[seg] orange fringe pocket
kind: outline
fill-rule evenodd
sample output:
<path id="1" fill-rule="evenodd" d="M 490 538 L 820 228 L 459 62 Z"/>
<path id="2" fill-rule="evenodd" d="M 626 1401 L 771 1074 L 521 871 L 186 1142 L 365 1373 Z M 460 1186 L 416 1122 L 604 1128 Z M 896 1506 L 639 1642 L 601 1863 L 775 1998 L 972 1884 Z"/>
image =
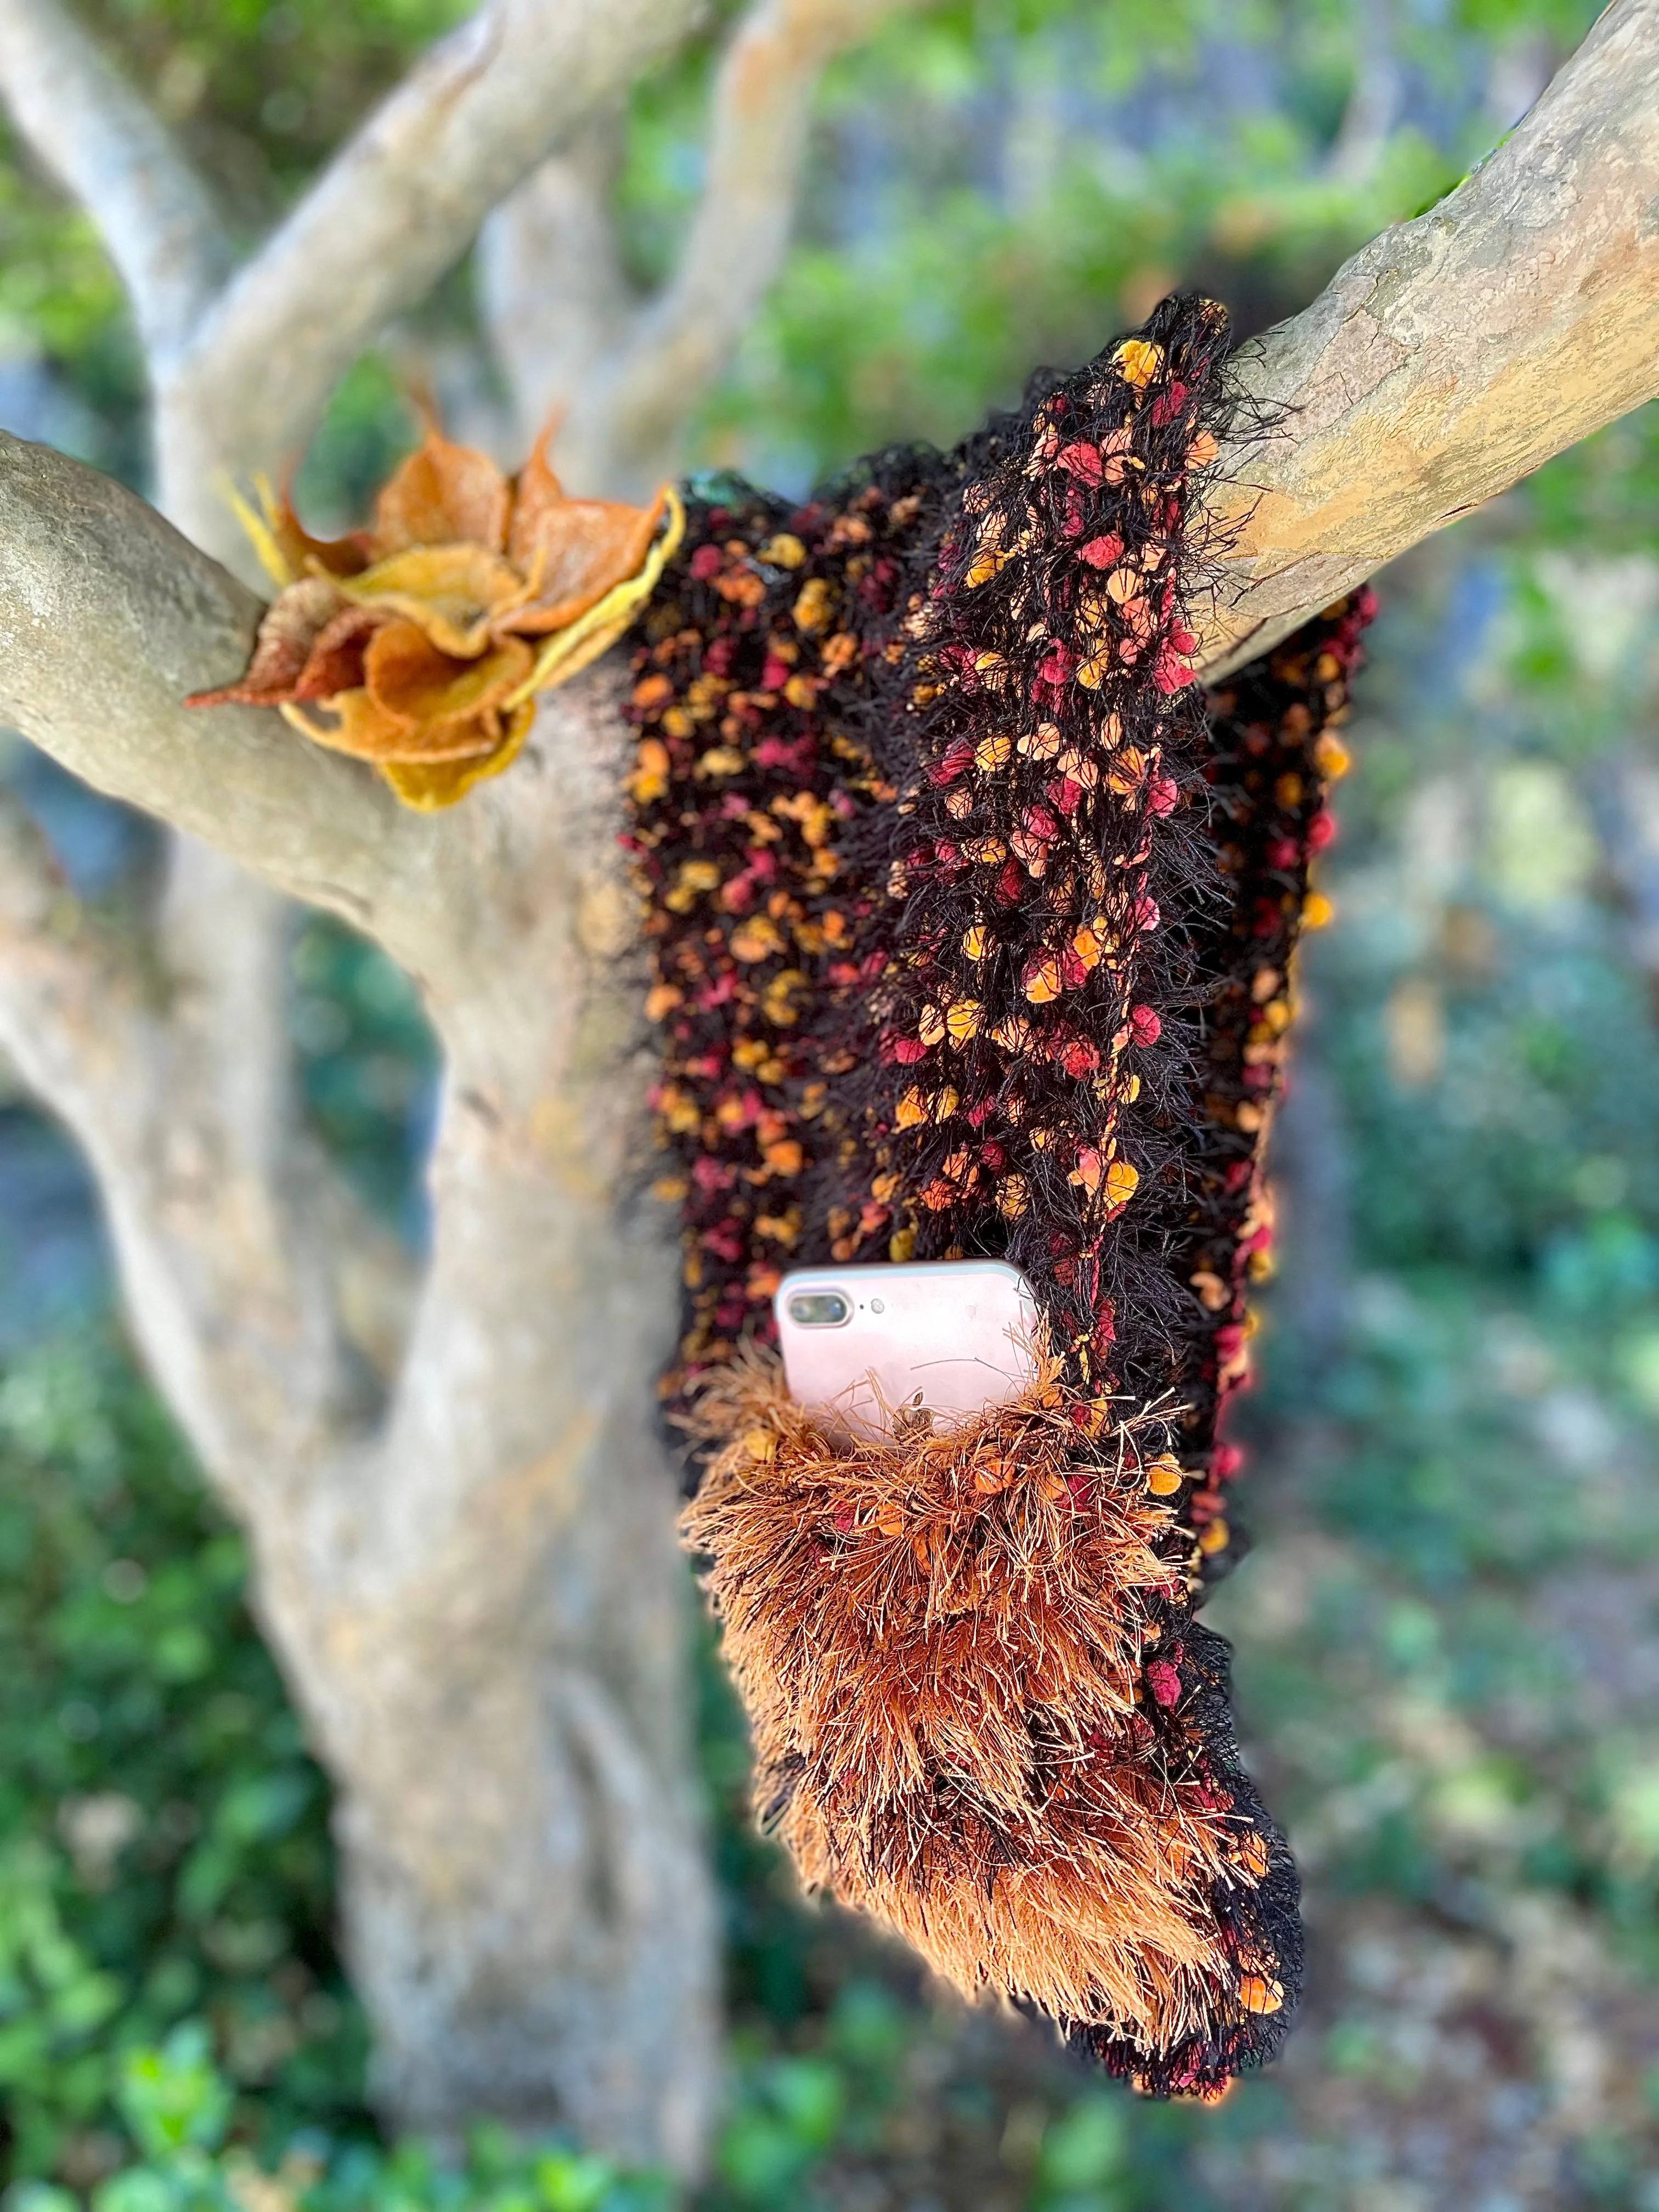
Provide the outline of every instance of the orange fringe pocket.
<path id="1" fill-rule="evenodd" d="M 709 1457 L 683 1519 L 754 1735 L 756 1813 L 789 1849 L 805 1883 L 883 1919 L 969 1997 L 988 1990 L 1052 2017 L 1097 2048 L 1141 2052 L 1160 2072 L 1172 2048 L 1188 2050 L 1190 2078 L 1158 2085 L 1213 2095 L 1224 2080 L 1224 2048 L 1259 2039 L 1285 1994 L 1268 1966 L 1274 1946 L 1252 1942 L 1253 1903 L 1283 1844 L 1210 1768 L 1194 1705 L 1206 1691 L 1188 1655 L 1199 1638 L 1187 1603 L 1193 1540 L 1164 1495 L 1175 1407 L 1120 1420 L 1110 1401 L 1079 1397 L 1047 1357 L 1022 1398 L 952 1423 L 872 1440 L 835 1432 L 787 1396 L 776 1356 L 750 1346 L 699 1381 L 686 1423 Z"/>

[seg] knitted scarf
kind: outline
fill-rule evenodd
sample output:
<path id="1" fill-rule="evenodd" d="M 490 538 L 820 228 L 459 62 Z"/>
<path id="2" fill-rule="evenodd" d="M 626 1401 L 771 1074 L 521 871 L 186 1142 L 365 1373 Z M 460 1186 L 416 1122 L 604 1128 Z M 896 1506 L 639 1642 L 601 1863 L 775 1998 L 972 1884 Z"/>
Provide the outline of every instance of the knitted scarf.
<path id="1" fill-rule="evenodd" d="M 1205 1591 L 1240 1553 L 1226 1407 L 1249 1375 L 1248 1289 L 1269 1271 L 1273 1215 L 1261 1164 L 1293 1011 L 1291 963 L 1300 928 L 1326 910 L 1307 875 L 1332 826 L 1324 802 L 1370 595 L 1334 606 L 1260 662 L 1206 692 L 1194 680 L 1192 617 L 1214 574 L 1203 482 L 1243 412 L 1228 385 L 1226 319 L 1211 301 L 1176 298 L 1078 374 L 1048 377 L 955 451 L 884 453 L 798 507 L 732 480 L 689 501 L 686 534 L 635 635 L 629 845 L 646 906 L 662 1194 L 684 1210 L 684 1334 L 665 1395 L 696 1442 L 699 1484 L 684 1519 L 755 1734 L 757 1807 L 812 1884 L 884 1919 L 964 1990 L 1000 1990 L 1150 2094 L 1212 2096 L 1283 2041 L 1298 1991 L 1302 1950 L 1295 1866 L 1237 1756 L 1224 1642 L 1196 1620 Z M 782 1390 L 769 1302 L 789 1265 L 976 1255 L 1008 1259 L 1032 1284 L 1044 1332 L 1036 1378 L 1021 1400 L 959 1424 L 858 1444 L 834 1442 Z"/>

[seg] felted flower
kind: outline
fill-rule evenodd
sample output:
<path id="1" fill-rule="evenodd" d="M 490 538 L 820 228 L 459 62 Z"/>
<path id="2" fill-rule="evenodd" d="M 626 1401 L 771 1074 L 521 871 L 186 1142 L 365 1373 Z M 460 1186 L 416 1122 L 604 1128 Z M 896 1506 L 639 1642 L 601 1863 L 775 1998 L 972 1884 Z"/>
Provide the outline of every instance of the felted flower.
<path id="1" fill-rule="evenodd" d="M 450 442 L 429 420 L 423 441 L 378 492 L 371 527 L 332 541 L 307 533 L 289 500 L 261 483 L 257 510 L 238 502 L 239 513 L 279 594 L 262 621 L 249 668 L 234 684 L 192 696 L 187 703 L 274 705 L 308 739 L 374 763 L 404 803 L 426 811 L 448 805 L 510 763 L 529 732 L 537 694 L 566 681 L 603 653 L 626 630 L 680 539 L 684 515 L 676 492 L 665 485 L 650 507 L 567 497 L 545 457 L 544 436 L 514 480 L 483 453 Z"/>

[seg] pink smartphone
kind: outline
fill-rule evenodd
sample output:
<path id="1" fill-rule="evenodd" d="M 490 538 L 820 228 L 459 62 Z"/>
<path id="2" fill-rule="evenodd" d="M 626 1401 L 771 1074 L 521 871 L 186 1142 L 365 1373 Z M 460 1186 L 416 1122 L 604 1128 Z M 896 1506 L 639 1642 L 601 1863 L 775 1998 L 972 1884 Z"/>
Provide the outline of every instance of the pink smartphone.
<path id="1" fill-rule="evenodd" d="M 785 1275 L 774 1302 L 787 1387 L 798 1403 L 824 1409 L 868 1434 L 889 1433 L 888 1412 L 919 1405 L 949 1418 L 1016 1398 L 1033 1376 L 1036 1305 L 1026 1279 L 1011 1264 L 988 1260 L 800 1269 Z"/>

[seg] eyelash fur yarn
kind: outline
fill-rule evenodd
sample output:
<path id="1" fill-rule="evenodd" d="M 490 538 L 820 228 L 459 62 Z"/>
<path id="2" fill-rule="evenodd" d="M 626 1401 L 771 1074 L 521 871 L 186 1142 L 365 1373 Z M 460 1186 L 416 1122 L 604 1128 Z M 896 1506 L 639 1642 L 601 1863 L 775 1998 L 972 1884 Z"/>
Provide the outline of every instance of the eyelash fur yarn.
<path id="1" fill-rule="evenodd" d="M 1216 1893 L 1248 1897 L 1270 1867 L 1267 1839 L 1234 1820 L 1196 1777 L 1172 1775 L 1137 1706 L 1146 1664 L 1184 1595 L 1170 1504 L 1147 1492 L 1142 1461 L 1162 1422 L 1079 1432 L 1076 1400 L 1052 1358 L 1022 1401 L 934 1434 L 837 1448 L 781 1392 L 775 1364 L 742 1353 L 700 1394 L 693 1423 L 720 1449 L 685 1519 L 689 1540 L 711 1559 L 708 1584 L 756 1735 L 757 1797 L 809 1881 L 887 1920 L 970 1996 L 988 1983 L 1056 2019 L 1104 2021 L 1152 2046 L 1201 2031 L 1212 2007 Z M 1265 2006 L 1270 1985 L 1261 1975 L 1244 1995 Z"/>
<path id="2" fill-rule="evenodd" d="M 631 821 L 664 1067 L 653 1104 L 684 1220 L 686 1327 L 672 1391 L 708 1461 L 687 1520 L 757 1738 L 757 1802 L 813 1882 L 887 1919 L 962 1988 L 1000 1990 L 1151 2093 L 1210 2095 L 1283 2040 L 1301 1974 L 1295 1869 L 1237 1761 L 1222 1644 L 1193 1614 L 1241 1541 L 1224 1496 L 1240 1454 L 1217 1432 L 1248 1368 L 1246 1297 L 1272 1243 L 1260 1152 L 1277 1086 L 1310 859 L 1330 833 L 1322 796 L 1370 602 L 1362 592 L 1206 699 L 1190 678 L 1188 613 L 1206 579 L 1200 480 L 1232 421 L 1224 317 L 1211 302 L 1174 300 L 1131 337 L 956 451 L 884 455 L 799 510 L 740 486 L 690 504 L 686 544 L 655 599 L 635 659 Z M 769 1356 L 770 1297 L 787 1265 L 980 1253 L 1011 1258 L 1032 1281 L 1047 1333 L 1043 1376 L 1020 1406 L 878 1448 L 835 1449 L 783 1395 Z"/>

